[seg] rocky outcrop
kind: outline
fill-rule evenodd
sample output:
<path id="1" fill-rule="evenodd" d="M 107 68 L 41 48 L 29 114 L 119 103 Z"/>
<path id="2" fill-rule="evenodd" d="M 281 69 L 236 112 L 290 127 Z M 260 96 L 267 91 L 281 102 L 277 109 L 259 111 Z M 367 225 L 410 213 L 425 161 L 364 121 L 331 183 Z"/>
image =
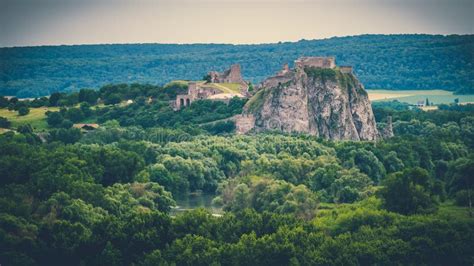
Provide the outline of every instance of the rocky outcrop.
<path id="1" fill-rule="evenodd" d="M 302 132 L 328 139 L 339 140 L 375 140 L 378 135 L 375 120 L 367 93 L 362 85 L 351 71 L 342 71 L 333 65 L 326 68 L 310 66 L 300 64 L 290 71 L 281 72 L 276 76 L 263 81 L 259 91 L 249 100 L 244 109 L 244 114 L 252 114 L 255 118 L 254 131 L 276 130 L 287 132 Z"/>
<path id="2" fill-rule="evenodd" d="M 255 122 L 255 117 L 251 114 L 243 114 L 239 115 L 236 115 L 233 117 L 234 123 L 235 121 L 236 133 L 240 134 L 244 134 L 248 132 L 254 128 Z"/>
<path id="3" fill-rule="evenodd" d="M 392 118 L 393 117 L 389 116 L 386 119 L 386 123 L 378 123 L 377 125 L 380 139 L 388 139 L 393 137 L 394 135 L 393 131 Z"/>

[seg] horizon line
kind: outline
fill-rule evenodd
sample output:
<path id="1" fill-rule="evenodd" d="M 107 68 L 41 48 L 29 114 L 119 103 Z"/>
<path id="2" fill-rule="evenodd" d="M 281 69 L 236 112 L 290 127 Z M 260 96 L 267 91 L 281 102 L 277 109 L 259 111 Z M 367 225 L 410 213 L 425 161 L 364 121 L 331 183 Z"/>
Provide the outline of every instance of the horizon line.
<path id="1" fill-rule="evenodd" d="M 401 36 L 414 35 L 441 36 L 445 37 L 454 36 L 474 36 L 474 33 L 452 33 L 448 34 L 418 33 L 392 33 L 388 34 L 384 33 L 366 33 L 368 34 L 344 35 L 337 35 L 329 37 L 321 38 L 308 39 L 302 38 L 298 40 L 284 40 L 272 42 L 252 43 L 239 43 L 217 42 L 197 42 L 193 43 L 167 42 L 159 43 L 161 42 L 128 42 L 106 43 L 90 43 L 68 44 L 51 44 L 29 45 L 7 46 L 0 46 L 0 49 L 31 48 L 40 47 L 51 47 L 74 46 L 85 46 L 108 45 L 230 45 L 239 46 L 262 45 L 276 44 L 291 43 L 295 43 L 305 41 L 319 41 L 340 38 L 356 37 L 365 36 Z"/>

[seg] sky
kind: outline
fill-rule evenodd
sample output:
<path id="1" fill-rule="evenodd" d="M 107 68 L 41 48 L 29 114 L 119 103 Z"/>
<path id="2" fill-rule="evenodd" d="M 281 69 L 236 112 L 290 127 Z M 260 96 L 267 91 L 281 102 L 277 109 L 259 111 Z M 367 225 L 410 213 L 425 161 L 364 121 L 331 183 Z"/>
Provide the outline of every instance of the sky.
<path id="1" fill-rule="evenodd" d="M 232 43 L 236 44 L 257 43 L 270 43 L 282 41 L 296 41 L 302 39 L 319 39 L 337 36 L 372 34 L 422 33 L 433 34 L 474 34 L 474 0 L 0 0 L 0 47 L 75 44 L 130 43 Z"/>

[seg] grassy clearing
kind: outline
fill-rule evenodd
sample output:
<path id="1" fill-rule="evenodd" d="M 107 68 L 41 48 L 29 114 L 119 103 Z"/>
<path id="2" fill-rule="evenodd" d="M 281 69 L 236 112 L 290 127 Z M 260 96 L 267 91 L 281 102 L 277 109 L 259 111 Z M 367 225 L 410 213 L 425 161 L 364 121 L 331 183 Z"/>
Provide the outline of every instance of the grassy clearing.
<path id="1" fill-rule="evenodd" d="M 60 109 L 57 107 L 42 107 L 38 108 L 30 108 L 30 114 L 23 116 L 19 116 L 17 111 L 10 111 L 7 109 L 0 109 L 0 116 L 6 118 L 12 122 L 11 128 L 15 128 L 21 125 L 29 124 L 36 130 L 43 130 L 47 128 L 46 115 L 44 114 L 48 111 L 57 111 Z"/>
<path id="2" fill-rule="evenodd" d="M 224 93 L 239 94 L 242 92 L 240 90 L 241 84 L 237 83 L 210 83 L 211 86 L 220 90 Z"/>
<path id="3" fill-rule="evenodd" d="M 317 216 L 321 218 L 322 217 L 331 216 L 338 212 L 342 212 L 362 206 L 378 209 L 382 209 L 382 206 L 375 206 L 373 205 L 381 204 L 380 200 L 375 198 L 367 200 L 350 204 L 348 203 L 344 204 L 326 203 L 320 203 L 318 212 Z M 436 216 L 444 218 L 448 220 L 466 221 L 474 219 L 474 216 L 471 217 L 469 214 L 469 207 L 464 207 L 458 206 L 452 201 L 441 202 L 436 213 L 428 214 L 430 216 Z"/>
<path id="4" fill-rule="evenodd" d="M 180 80 L 174 80 L 170 82 L 165 85 L 164 84 L 164 88 L 168 88 L 174 85 L 176 85 L 187 86 L 189 82 L 190 81 Z"/>
<path id="5" fill-rule="evenodd" d="M 195 82 L 199 85 L 203 85 L 211 87 L 219 90 L 223 93 L 232 94 L 241 94 L 241 90 L 240 89 L 242 85 L 238 83 L 207 83 L 204 81 L 193 81 Z M 188 85 L 190 81 L 180 80 L 175 80 L 170 82 L 163 87 L 167 88 L 171 87 L 174 85 L 186 86 Z"/>
<path id="6" fill-rule="evenodd" d="M 251 113 L 255 113 L 261 109 L 266 97 L 270 92 L 270 90 L 266 89 L 261 89 L 252 97 L 249 100 L 246 104 L 244 108 L 248 110 Z"/>
<path id="7" fill-rule="evenodd" d="M 221 86 L 225 87 L 232 92 L 236 93 L 240 93 L 240 89 L 242 85 L 238 83 L 220 83 Z"/>
<path id="8" fill-rule="evenodd" d="M 462 207 L 455 205 L 453 202 L 449 201 L 441 204 L 440 205 L 438 211 L 438 215 L 444 217 L 450 218 L 454 218 L 457 220 L 470 220 L 474 219 L 474 217 L 469 216 L 469 208 L 467 207 Z"/>

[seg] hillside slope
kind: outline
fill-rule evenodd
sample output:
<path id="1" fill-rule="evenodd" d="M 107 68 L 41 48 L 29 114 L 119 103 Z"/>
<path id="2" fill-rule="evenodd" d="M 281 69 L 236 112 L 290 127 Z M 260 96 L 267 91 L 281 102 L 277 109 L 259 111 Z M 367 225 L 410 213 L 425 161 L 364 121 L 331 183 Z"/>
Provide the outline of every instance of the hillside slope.
<path id="1" fill-rule="evenodd" d="M 190 45 L 162 44 L 92 45 L 31 47 L 15 48 L 0 48 L 0 94 L 24 97 L 47 95 L 56 91 L 71 91 L 87 87 L 95 88 L 110 83 L 139 83 L 162 84 L 177 79 L 201 79 L 208 70 L 222 70 L 235 62 L 241 64 L 244 78 L 256 83 L 278 70 L 283 63 L 290 62 L 301 56 L 335 56 L 339 65 L 353 65 L 360 80 L 368 88 L 407 89 L 444 89 L 466 93 L 474 91 L 474 35 L 454 35 L 450 36 L 432 35 L 363 35 L 348 37 L 338 37 L 330 39 L 255 45 L 194 44 Z"/>

